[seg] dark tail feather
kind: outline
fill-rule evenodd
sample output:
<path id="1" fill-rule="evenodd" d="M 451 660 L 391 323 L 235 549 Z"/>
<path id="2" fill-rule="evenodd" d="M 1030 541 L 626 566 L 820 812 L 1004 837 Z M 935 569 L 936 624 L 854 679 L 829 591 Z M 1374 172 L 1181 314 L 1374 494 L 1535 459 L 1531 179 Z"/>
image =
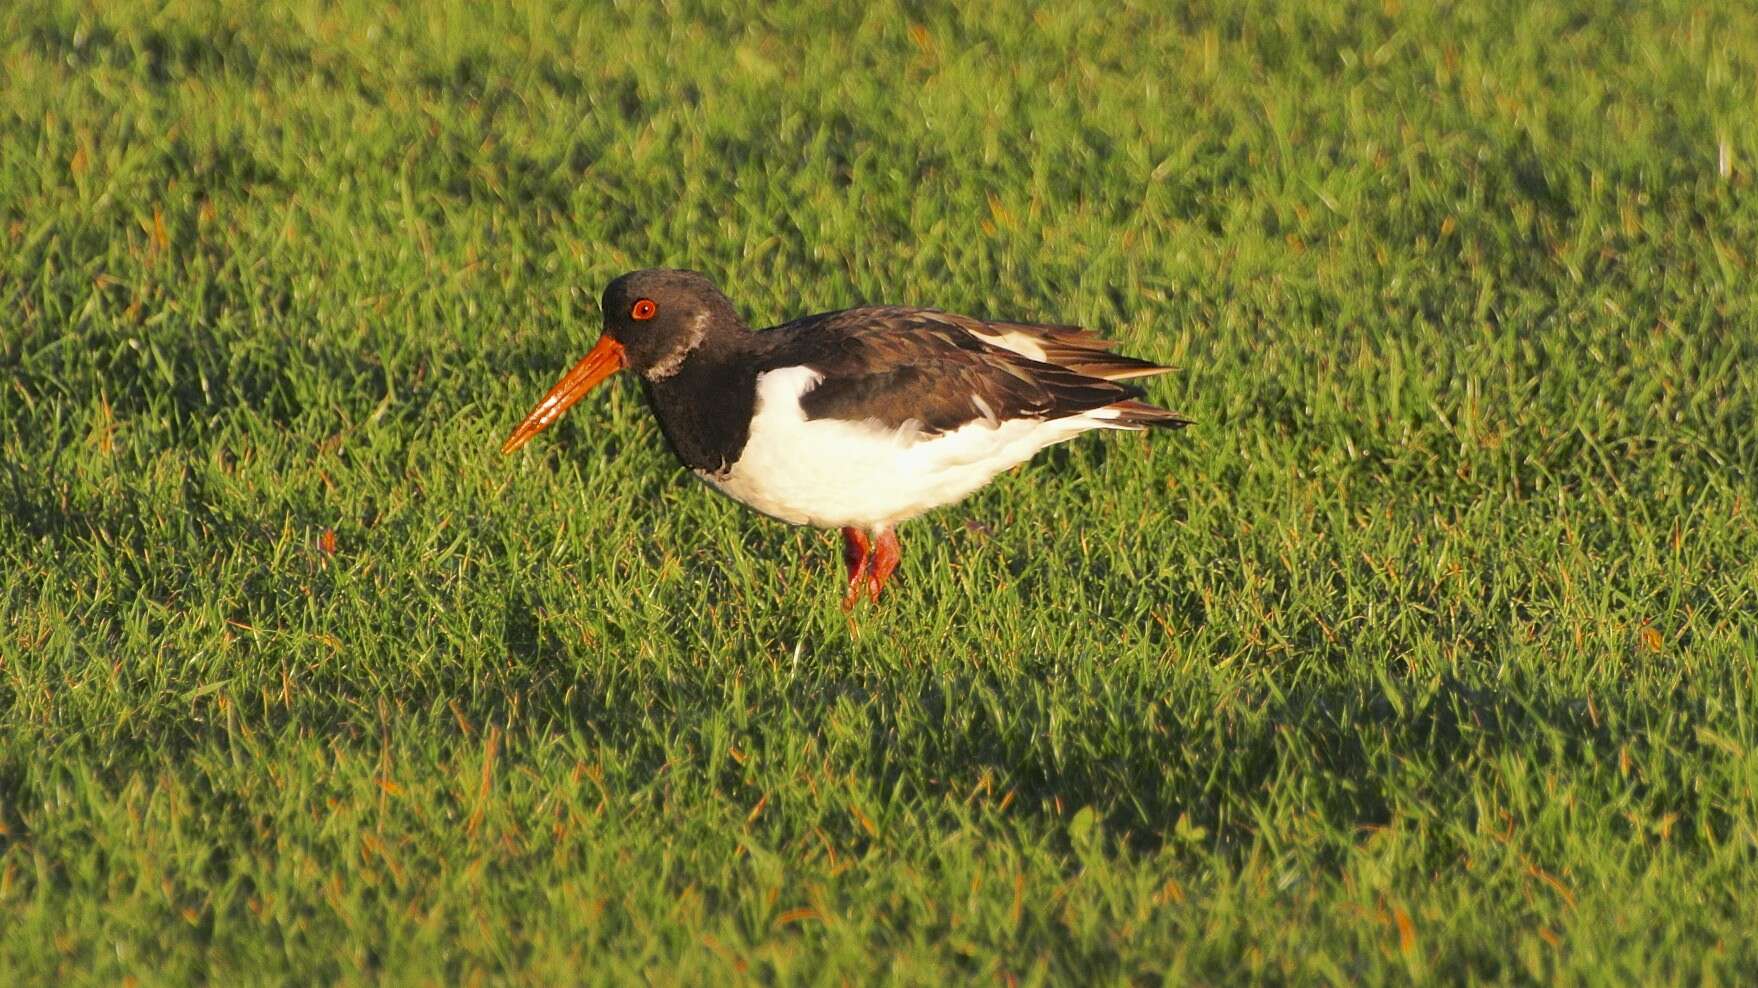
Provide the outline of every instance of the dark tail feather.
<path id="1" fill-rule="evenodd" d="M 1001 347 L 1026 352 L 1027 348 L 1019 345 L 1023 342 L 1043 351 L 1043 361 L 1090 376 L 1113 381 L 1135 379 L 1169 372 L 1174 369 L 1144 360 L 1111 352 L 1118 344 L 1084 329 L 1073 326 L 1000 322 L 978 322 L 971 327 L 976 334 Z"/>
<path id="2" fill-rule="evenodd" d="M 1139 400 L 1129 399 L 1104 406 L 1119 413 L 1114 421 L 1121 427 L 1139 429 L 1150 427 L 1176 429 L 1192 424 L 1191 420 L 1180 414 Z"/>
<path id="3" fill-rule="evenodd" d="M 1089 350 L 1075 352 L 1054 350 L 1046 346 L 1047 355 L 1057 364 L 1087 375 L 1113 381 L 1129 380 L 1167 373 L 1175 369 L 1147 361 L 1122 355 Z"/>

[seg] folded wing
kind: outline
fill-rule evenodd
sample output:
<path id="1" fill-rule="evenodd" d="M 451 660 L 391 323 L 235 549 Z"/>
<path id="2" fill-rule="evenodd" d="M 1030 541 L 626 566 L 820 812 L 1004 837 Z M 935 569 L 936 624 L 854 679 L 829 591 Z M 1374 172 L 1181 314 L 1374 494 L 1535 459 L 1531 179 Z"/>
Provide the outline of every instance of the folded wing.
<path id="1" fill-rule="evenodd" d="M 989 322 L 932 310 L 895 307 L 864 307 L 802 319 L 771 330 L 788 362 L 806 365 L 822 377 L 799 401 L 807 417 L 873 422 L 891 430 L 911 424 L 924 436 L 944 433 L 979 420 L 993 426 L 1012 419 L 1051 420 L 1089 413 L 1094 427 L 1139 429 L 1149 426 L 1177 427 L 1189 423 L 1180 415 L 1140 400 L 1140 389 L 1116 382 L 1151 376 L 1172 369 L 1111 352 L 1112 343 L 1077 327 Z"/>

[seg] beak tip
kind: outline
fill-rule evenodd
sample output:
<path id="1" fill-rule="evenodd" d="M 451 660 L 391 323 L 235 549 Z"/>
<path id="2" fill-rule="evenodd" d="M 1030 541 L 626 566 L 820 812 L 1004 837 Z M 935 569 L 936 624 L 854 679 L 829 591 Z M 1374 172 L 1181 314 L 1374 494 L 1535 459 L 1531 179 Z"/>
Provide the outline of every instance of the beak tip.
<path id="1" fill-rule="evenodd" d="M 518 450 L 539 432 L 548 427 L 590 390 L 607 377 L 627 365 L 621 344 L 610 336 L 601 336 L 598 342 L 546 395 L 499 448 L 503 456 Z"/>

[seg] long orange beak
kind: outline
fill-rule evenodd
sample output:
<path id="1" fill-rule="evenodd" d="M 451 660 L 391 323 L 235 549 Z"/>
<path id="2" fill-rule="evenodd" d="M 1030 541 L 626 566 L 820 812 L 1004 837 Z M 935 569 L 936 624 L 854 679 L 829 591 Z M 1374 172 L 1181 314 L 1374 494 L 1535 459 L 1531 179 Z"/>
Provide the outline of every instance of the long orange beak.
<path id="1" fill-rule="evenodd" d="M 591 350 L 551 388 L 530 413 L 509 436 L 500 449 L 503 454 L 510 454 L 525 444 L 538 433 L 552 424 L 599 383 L 626 365 L 623 346 L 608 336 L 601 336 Z"/>

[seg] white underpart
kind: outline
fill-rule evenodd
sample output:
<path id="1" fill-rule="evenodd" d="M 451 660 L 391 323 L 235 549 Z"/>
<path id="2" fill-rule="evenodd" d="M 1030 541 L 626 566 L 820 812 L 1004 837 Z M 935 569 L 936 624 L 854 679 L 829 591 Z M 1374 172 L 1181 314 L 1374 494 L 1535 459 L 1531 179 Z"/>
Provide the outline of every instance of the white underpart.
<path id="1" fill-rule="evenodd" d="M 1118 411 L 1107 407 L 1056 420 L 1017 419 L 991 422 L 987 415 L 950 432 L 921 438 L 915 422 L 890 430 L 873 421 L 807 420 L 799 398 L 818 384 L 822 376 L 805 365 L 771 371 L 758 376 L 755 411 L 748 440 L 736 464 L 721 474 L 697 471 L 698 476 L 730 497 L 758 511 L 789 523 L 882 530 L 930 509 L 962 499 L 1001 472 L 1024 461 L 1043 448 L 1096 428 L 1128 428 L 1114 424 Z"/>

